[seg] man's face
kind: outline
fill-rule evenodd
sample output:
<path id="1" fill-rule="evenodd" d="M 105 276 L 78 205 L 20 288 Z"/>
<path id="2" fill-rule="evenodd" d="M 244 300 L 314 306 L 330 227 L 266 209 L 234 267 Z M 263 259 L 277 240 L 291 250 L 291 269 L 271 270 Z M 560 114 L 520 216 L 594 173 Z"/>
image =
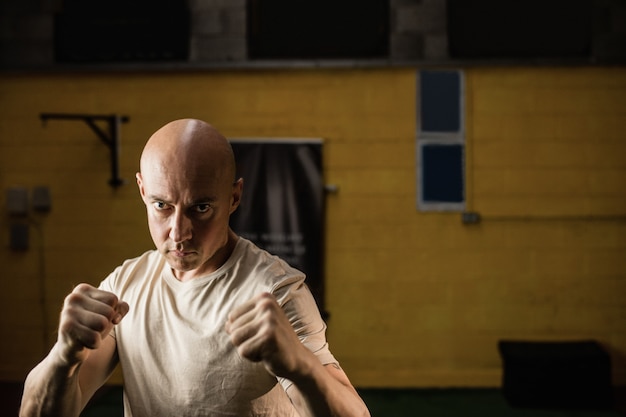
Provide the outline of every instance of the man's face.
<path id="1" fill-rule="evenodd" d="M 241 180 L 233 185 L 232 179 L 223 178 L 218 169 L 198 169 L 177 167 L 171 168 L 157 161 L 148 164 L 146 169 L 137 174 L 137 180 L 142 198 L 147 208 L 148 224 L 152 238 L 157 248 L 165 257 L 178 279 L 187 280 L 212 272 L 224 262 L 224 249 L 228 242 L 229 234 L 229 217 L 238 205 L 241 193 Z"/>

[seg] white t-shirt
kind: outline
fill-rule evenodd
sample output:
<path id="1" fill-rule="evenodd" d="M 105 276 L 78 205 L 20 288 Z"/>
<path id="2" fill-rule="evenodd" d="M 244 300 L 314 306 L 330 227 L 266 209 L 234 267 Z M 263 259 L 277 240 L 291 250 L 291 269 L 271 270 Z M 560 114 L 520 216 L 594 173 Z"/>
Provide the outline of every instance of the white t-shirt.
<path id="1" fill-rule="evenodd" d="M 260 249 L 246 239 L 239 238 L 233 253 L 223 266 L 210 275 L 185 282 L 177 281 L 163 256 L 153 250 L 122 264 L 100 284 L 100 288 L 114 293 L 129 304 L 130 311 L 111 334 L 115 337 L 124 379 L 124 408 L 126 417 L 190 416 L 297 416 L 296 412 L 285 392 L 291 382 L 268 373 L 264 366 L 240 357 L 224 329 L 227 313 L 263 291 L 273 293 L 284 310 L 303 344 L 315 354 L 323 364 L 338 363 L 328 349 L 325 334 L 326 326 L 321 318 L 313 297 L 304 283 L 304 275 L 278 258 Z"/>

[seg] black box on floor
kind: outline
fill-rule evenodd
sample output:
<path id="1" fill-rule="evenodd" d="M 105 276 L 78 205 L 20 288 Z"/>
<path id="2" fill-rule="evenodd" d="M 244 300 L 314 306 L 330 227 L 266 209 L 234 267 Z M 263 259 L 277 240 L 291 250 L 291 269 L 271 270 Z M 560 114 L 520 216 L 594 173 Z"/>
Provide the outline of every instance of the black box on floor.
<path id="1" fill-rule="evenodd" d="M 599 409 L 607 409 L 613 406 L 610 356 L 596 341 L 539 342 L 503 340 L 499 342 L 498 347 L 503 363 L 503 374 L 502 389 L 504 397 L 511 406 L 525 408 Z"/>

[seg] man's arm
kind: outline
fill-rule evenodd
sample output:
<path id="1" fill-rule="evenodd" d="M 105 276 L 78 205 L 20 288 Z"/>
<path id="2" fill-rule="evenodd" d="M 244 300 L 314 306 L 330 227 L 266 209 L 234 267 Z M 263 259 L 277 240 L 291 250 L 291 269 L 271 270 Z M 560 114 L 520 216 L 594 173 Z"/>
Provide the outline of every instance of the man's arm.
<path id="1" fill-rule="evenodd" d="M 316 356 L 301 343 L 282 309 L 271 294 L 265 293 L 258 296 L 231 312 L 225 328 L 230 335 L 231 341 L 237 348 L 241 356 L 253 361 L 262 361 L 268 371 L 275 375 L 289 379 L 294 384 L 287 392 L 301 416 L 320 416 L 362 417 L 369 416 L 369 411 L 343 371 L 333 365 L 323 366 Z"/>
<path id="2" fill-rule="evenodd" d="M 366 406 L 350 382 L 344 371 L 334 363 L 323 366 L 319 376 L 305 379 L 299 384 L 291 385 L 286 391 L 301 417 L 324 416 L 355 416 L 370 417 L 369 411 Z M 333 409 L 326 405 L 330 403 L 334 405 Z M 324 371 L 328 376 L 324 375 Z"/>
<path id="3" fill-rule="evenodd" d="M 31 371 L 26 379 L 20 412 L 20 416 L 78 416 L 96 390 L 107 380 L 117 363 L 115 339 L 109 335 L 113 326 L 121 320 L 128 310 L 128 305 L 117 300 L 115 295 L 92 287 L 86 284 L 81 284 L 66 298 L 61 315 L 58 339 L 48 356 Z"/>

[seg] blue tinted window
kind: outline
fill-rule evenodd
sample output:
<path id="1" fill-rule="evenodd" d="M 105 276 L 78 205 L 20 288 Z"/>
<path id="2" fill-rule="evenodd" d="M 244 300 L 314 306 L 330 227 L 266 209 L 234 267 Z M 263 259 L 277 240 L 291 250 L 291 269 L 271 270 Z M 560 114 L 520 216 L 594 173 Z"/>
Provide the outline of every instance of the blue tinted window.
<path id="1" fill-rule="evenodd" d="M 461 84 L 460 73 L 456 71 L 420 71 L 420 110 L 421 130 L 424 132 L 459 132 L 461 129 L 461 108 L 460 104 L 461 92 Z"/>
<path id="2" fill-rule="evenodd" d="M 422 147 L 422 201 L 427 202 L 439 202 L 460 203 L 464 201 L 463 148 L 462 144 L 441 145 L 437 144 L 424 144 Z"/>

